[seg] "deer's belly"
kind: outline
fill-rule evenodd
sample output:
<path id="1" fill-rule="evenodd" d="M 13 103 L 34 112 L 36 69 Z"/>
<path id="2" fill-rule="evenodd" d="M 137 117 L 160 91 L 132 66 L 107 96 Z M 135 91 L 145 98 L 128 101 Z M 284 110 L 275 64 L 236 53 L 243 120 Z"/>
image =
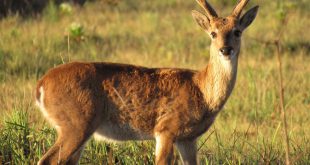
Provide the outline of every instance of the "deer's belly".
<path id="1" fill-rule="evenodd" d="M 150 135 L 148 135 L 133 129 L 127 125 L 121 125 L 123 126 L 116 125 L 112 123 L 102 123 L 97 129 L 94 135 L 95 139 L 100 140 L 116 142 L 119 141 L 138 140 L 150 140 L 154 138 Z"/>

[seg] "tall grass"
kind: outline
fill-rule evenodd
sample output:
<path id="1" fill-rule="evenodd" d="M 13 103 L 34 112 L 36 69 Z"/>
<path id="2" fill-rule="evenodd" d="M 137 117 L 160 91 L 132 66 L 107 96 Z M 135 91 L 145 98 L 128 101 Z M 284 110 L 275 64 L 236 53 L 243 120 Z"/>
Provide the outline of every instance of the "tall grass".
<path id="1" fill-rule="evenodd" d="M 208 60 L 208 46 L 210 42 L 207 36 L 195 23 L 191 18 L 190 11 L 200 7 L 193 1 L 183 1 L 177 0 L 146 2 L 129 0 L 119 2 L 118 5 L 109 5 L 103 1 L 92 3 L 87 3 L 84 8 L 73 7 L 71 14 L 62 14 L 59 8 L 51 4 L 41 17 L 24 19 L 13 15 L 0 21 L 0 159 L 1 164 L 9 163 L 14 164 L 35 164 L 53 143 L 56 137 L 55 132 L 44 119 L 34 104 L 34 89 L 36 82 L 48 69 L 60 64 L 75 60 L 86 61 L 105 61 L 127 63 L 152 67 L 182 67 L 196 69 L 204 68 Z M 257 19 L 245 33 L 243 37 L 242 50 L 239 61 L 239 70 L 236 86 L 232 95 L 210 130 L 201 137 L 199 143 L 199 160 L 201 164 L 285 164 L 285 150 L 281 130 L 283 126 L 279 108 L 278 73 L 275 53 L 277 49 L 270 43 L 275 40 L 278 24 L 279 7 L 277 2 L 263 0 L 258 2 L 254 1 L 248 6 L 259 3 L 261 7 Z M 281 45 L 284 51 L 281 57 L 285 89 L 284 98 L 290 141 L 290 155 L 292 164 L 309 164 L 310 160 L 310 115 L 308 111 L 310 107 L 310 69 L 309 64 L 310 36 L 306 34 L 309 24 L 309 1 L 299 0 L 289 5 L 293 8 L 281 40 Z M 154 164 L 154 142 L 150 141 L 142 142 L 129 142 L 118 144 L 99 142 L 92 139 L 87 143 L 80 164 Z M 83 39 L 76 39 L 70 36 L 68 41 L 68 30 L 73 22 L 83 26 Z M 224 14 L 230 14 L 234 2 L 212 0 L 211 3 Z"/>

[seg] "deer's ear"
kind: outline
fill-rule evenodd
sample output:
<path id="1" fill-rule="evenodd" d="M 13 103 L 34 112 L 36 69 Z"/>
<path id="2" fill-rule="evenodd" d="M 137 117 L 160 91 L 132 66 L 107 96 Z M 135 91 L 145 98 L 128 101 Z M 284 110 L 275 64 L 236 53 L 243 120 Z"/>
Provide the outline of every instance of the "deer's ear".
<path id="1" fill-rule="evenodd" d="M 240 20 L 239 23 L 242 30 L 246 29 L 253 21 L 255 18 L 256 17 L 259 6 L 256 6 L 252 8 L 245 13 Z"/>
<path id="2" fill-rule="evenodd" d="M 203 14 L 197 11 L 193 10 L 192 13 L 192 15 L 193 17 L 200 27 L 207 31 L 209 31 L 210 27 L 210 20 Z"/>

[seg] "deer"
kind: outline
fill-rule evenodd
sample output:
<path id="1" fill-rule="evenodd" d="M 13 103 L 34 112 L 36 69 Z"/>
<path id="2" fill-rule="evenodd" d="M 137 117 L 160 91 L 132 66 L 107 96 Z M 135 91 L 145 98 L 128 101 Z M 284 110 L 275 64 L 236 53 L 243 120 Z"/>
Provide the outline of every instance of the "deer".
<path id="1" fill-rule="evenodd" d="M 253 7 L 241 16 L 242 11 L 250 0 L 240 0 L 229 16 L 221 18 L 206 0 L 197 0 L 198 4 L 205 10 L 204 14 L 195 10 L 192 11 L 192 15 L 197 24 L 211 37 L 210 54 L 207 66 L 201 70 L 196 70 L 176 68 L 151 68 L 126 64 L 102 62 L 73 62 L 60 65 L 48 71 L 37 83 L 35 95 L 36 102 L 45 117 L 57 131 L 57 138 L 55 143 L 38 162 L 39 165 L 46 164 L 77 164 L 79 160 L 86 142 L 94 135 L 95 139 L 117 142 L 136 140 L 155 140 L 155 164 L 159 165 L 170 164 L 174 147 L 178 150 L 183 164 L 197 165 L 197 139 L 209 129 L 231 94 L 235 85 L 237 74 L 238 59 L 240 50 L 242 33 L 253 21 L 257 14 L 258 6 Z"/>

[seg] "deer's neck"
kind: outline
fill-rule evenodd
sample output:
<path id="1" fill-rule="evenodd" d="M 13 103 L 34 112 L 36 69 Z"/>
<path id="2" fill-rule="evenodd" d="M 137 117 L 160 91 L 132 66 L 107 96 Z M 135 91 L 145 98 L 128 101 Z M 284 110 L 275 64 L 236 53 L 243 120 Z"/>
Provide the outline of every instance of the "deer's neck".
<path id="1" fill-rule="evenodd" d="M 238 55 L 233 56 L 229 61 L 221 57 L 217 54 L 211 56 L 209 63 L 205 69 L 198 73 L 198 77 L 200 89 L 201 89 L 208 107 L 208 111 L 216 112 L 220 111 L 223 106 L 227 100 L 233 90 L 236 79 L 237 73 Z"/>

